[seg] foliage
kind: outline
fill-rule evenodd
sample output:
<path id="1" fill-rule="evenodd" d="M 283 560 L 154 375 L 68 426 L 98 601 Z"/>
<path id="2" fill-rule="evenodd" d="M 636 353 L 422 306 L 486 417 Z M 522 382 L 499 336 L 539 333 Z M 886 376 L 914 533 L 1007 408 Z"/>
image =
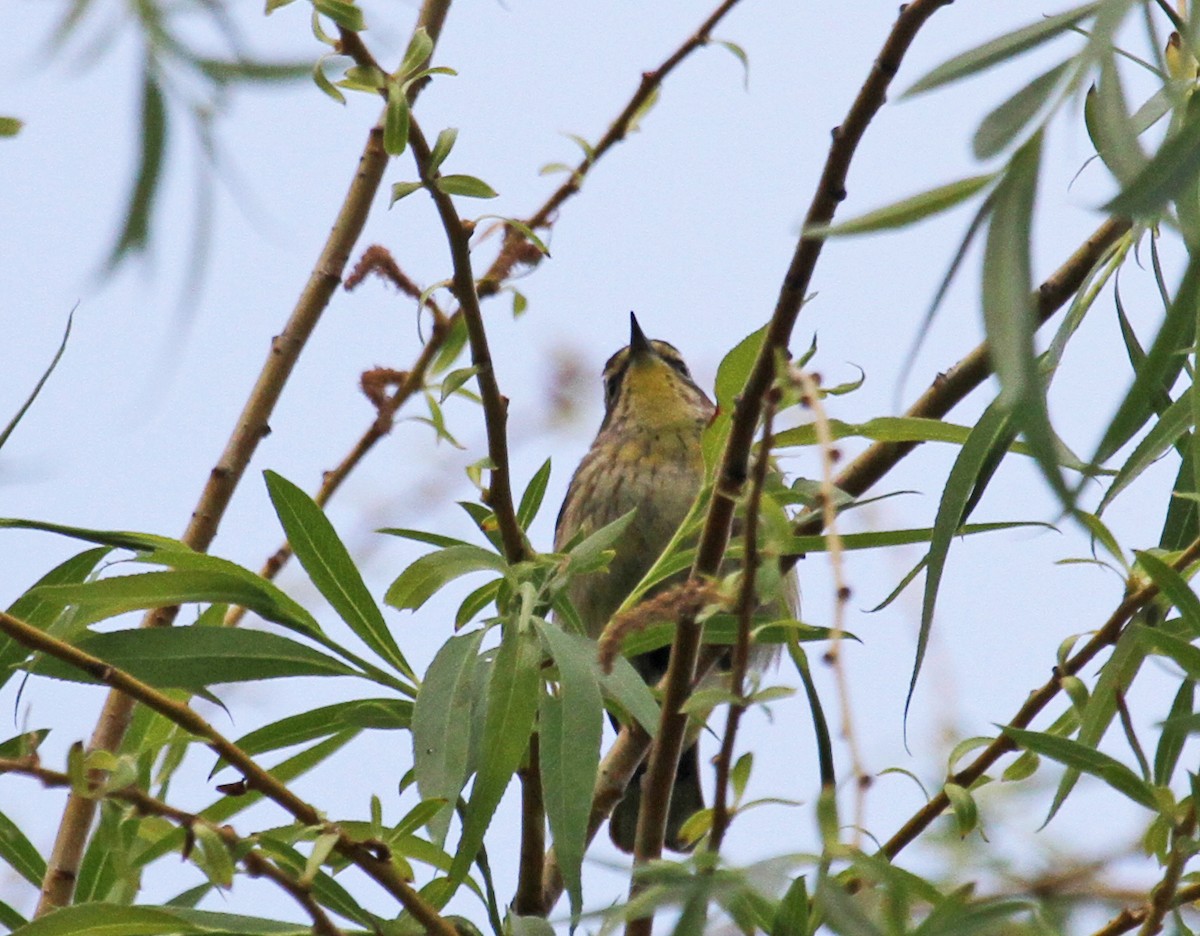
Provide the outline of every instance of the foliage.
<path id="1" fill-rule="evenodd" d="M 1181 933 L 1200 889 L 1189 861 L 1200 846 L 1196 809 L 1200 783 L 1183 755 L 1199 726 L 1200 602 L 1190 582 L 1200 564 L 1197 308 L 1200 294 L 1200 15 L 1150 0 L 1102 0 L 1067 9 L 956 55 L 908 86 L 907 95 L 933 94 L 1038 49 L 1061 57 L 980 118 L 973 152 L 988 168 L 849 220 L 828 222 L 837 193 L 818 191 L 775 314 L 730 349 L 716 376 L 718 411 L 703 440 L 708 479 L 686 522 L 623 607 L 624 646 L 613 662 L 581 628 L 568 591 L 573 578 L 604 571 L 631 514 L 549 553 L 530 539 L 552 475 L 549 459 L 514 495 L 500 394 L 479 303 L 511 288 L 515 316 L 527 302 L 509 281 L 540 264 L 559 208 L 656 102 L 659 87 L 679 61 L 711 41 L 748 63 L 742 47 L 710 36 L 728 1 L 643 82 L 603 138 L 589 144 L 542 209 L 525 218 L 459 216 L 497 191 L 461 166 L 453 127 L 427 140 L 416 99 L 423 86 L 455 75 L 434 61 L 444 4 L 427 2 L 399 63 L 390 71 L 371 54 L 364 10 L 351 0 L 311 0 L 312 36 L 329 50 L 313 66 L 198 54 L 183 38 L 179 16 L 218 16 L 220 4 L 132 4 L 122 23 L 144 39 L 139 166 L 110 264 L 148 246 L 180 74 L 208 89 L 308 75 L 334 101 L 355 94 L 379 99 L 358 185 L 332 236 L 353 243 L 390 159 L 411 155 L 416 179 L 389 182 L 394 212 L 429 197 L 450 249 L 444 280 L 421 290 L 379 253 L 354 276 L 381 271 L 434 321 L 412 368 L 363 376 L 379 417 L 364 452 L 415 398 L 435 438 L 458 444 L 448 401 L 477 405 L 488 445 L 468 471 L 479 497 L 462 505 L 476 528 L 470 539 L 400 527 L 381 531 L 431 548 L 397 573 L 380 601 L 323 508 L 344 474 L 312 497 L 275 470 L 262 475 L 287 545 L 332 613 L 328 621 L 264 576 L 207 552 L 208 539 L 92 529 L 21 517 L 0 524 L 78 540 L 89 547 L 48 572 L 0 615 L 0 677 L 99 682 L 140 706 L 110 749 L 75 745 L 64 764 L 42 764 L 36 750 L 50 727 L 28 729 L 0 745 L 0 773 L 37 779 L 99 809 L 77 832 L 77 864 L 53 866 L 16 819 L 0 814 L 0 858 L 44 901 L 35 919 L 0 903 L 0 923 L 20 933 L 545 932 L 546 919 L 646 934 L 651 917 L 685 935 L 719 924 L 772 935 L 1053 932 L 1115 914 L 1102 932 L 1157 931 L 1170 916 Z M 995 713 L 995 734 L 958 741 L 924 805 L 889 839 L 860 828 L 867 776 L 854 749 L 848 697 L 823 698 L 808 666 L 813 643 L 836 669 L 849 635 L 839 614 L 821 625 L 781 615 L 791 570 L 808 554 L 829 553 L 829 583 L 804 575 L 806 590 L 832 590 L 839 610 L 850 594 L 839 576 L 845 552 L 921 544 L 926 552 L 886 599 L 889 603 L 924 573 L 909 697 L 921 679 L 952 548 L 961 540 L 1046 523 L 1044 518 L 971 521 L 1008 459 L 1032 460 L 1059 509 L 1054 524 L 1080 526 L 1128 587 L 1108 620 L 1082 622 L 1016 713 Z M 955 277 L 974 237 L 983 237 L 979 300 L 987 343 L 908 412 L 851 422 L 826 415 L 863 382 L 826 385 L 813 370 L 817 346 L 795 359 L 785 351 L 815 263 L 826 240 L 900 229 L 967 203 L 976 211 L 945 281 Z M 1136 812 L 1158 883 L 1131 901 L 1090 879 L 1074 891 L 1000 885 L 979 867 L 1005 864 L 985 834 L 1003 800 L 980 792 L 994 782 L 1035 796 L 1048 822 L 1082 788 Z M 721 738 L 716 804 L 687 823 L 694 851 L 670 861 L 662 856 L 663 818 L 647 807 L 627 901 L 601 910 L 590 897 L 585 859 L 591 838 L 643 757 L 657 761 L 680 736 L 673 692 Z M 749 642 L 781 646 L 809 705 L 815 766 L 772 799 L 747 799 L 754 752 L 738 750 L 738 715 L 789 694 L 736 664 L 731 683 L 693 685 L 695 675 Z M 1035 283 L 1031 234 L 1042 221 L 1043 156 L 1061 128 L 1085 137 L 1115 186 L 1099 231 L 1044 284 Z M 1129 355 L 1128 387 L 1089 454 L 1070 451 L 1048 398 L 1065 355 L 1089 314 L 1111 302 Z M 838 519 L 871 503 L 873 484 L 926 441 L 955 450 L 929 526 L 840 534 Z M 326 815 L 292 783 L 317 767 L 340 765 L 351 740 L 379 732 L 408 759 L 402 777 L 384 777 L 360 819 Z M 231 741 L 198 714 L 193 699 L 221 704 L 226 685 L 305 677 L 345 687 L 350 701 L 307 706 Z M 740 866 L 721 849 L 725 831 L 749 810 L 787 799 L 816 818 L 817 848 Z M 1178 463 L 1156 542 L 1119 542 L 1104 514 L 1164 458 Z M 240 887 L 243 877 L 267 878 L 298 905 L 304 924 L 197 908 L 214 891 Z M 1163 302 L 1157 332 L 1139 338 L 1125 312 L 1116 280 L 1148 254 Z M 880 103 L 910 39 L 945 0 L 916 0 L 904 8 L 860 99 Z M 181 854 L 206 880 L 159 905 L 143 899 L 143 874 Z M 204 809 L 177 806 L 173 784 L 193 770 L 205 745 L 212 774 L 231 775 Z M 445 633 L 441 648 L 422 672 L 384 604 Z M 873 110 L 857 105 L 835 135 L 826 173 L 842 179 Z M 261 433 L 248 432 L 235 470 L 223 464 L 196 514 L 220 516 Z M 657 693 L 644 683 L 626 657 L 669 645 L 675 662 Z M 498 806 L 514 787 L 521 793 L 520 844 L 499 852 Z M 823 477 L 789 480 L 769 469 L 773 456 L 815 450 Z M 489 218 L 504 234 L 489 267 L 477 272 L 470 234 Z M 991 373 L 998 385 L 973 423 L 944 417 Z M 1174 700 L 1161 706 L 1140 694 L 1148 671 L 1169 673 Z M 55 42 L 71 39 L 90 13 L 90 0 L 70 0 Z M 849 741 L 849 770 L 835 764 L 828 712 L 837 712 Z M 1179 282 L 1164 274 L 1157 255 L 1165 243 L 1187 254 Z M 517 895 L 496 894 L 492 867 L 519 865 Z M 915 870 L 903 858 L 914 841 L 947 860 Z M 270 825 L 246 808 L 266 798 L 289 816 Z M 1133 70 L 1156 88 L 1134 105 L 1124 91 Z M 851 463 L 836 467 L 839 440 L 871 442 Z M 6 442 L 58 362 L 58 356 L 0 437 Z M 452 626 L 429 611 L 434 596 L 458 603 Z M 255 613 L 273 629 L 238 628 L 239 608 Z M 623 728 L 608 751 L 602 743 L 606 712 Z M 396 785 L 416 803 L 390 821 Z M 146 612 L 142 628 L 110 623 L 129 611 Z M 1047 341 L 1038 332 L 1063 305 L 1068 310 Z M 170 625 L 178 606 L 195 606 L 190 623 Z M 268 412 L 287 377 L 257 398 Z M 1103 744 L 1117 722 L 1125 745 Z M 267 770 L 259 759 L 295 748 Z M 75 881 L 63 900 L 51 879 Z"/>

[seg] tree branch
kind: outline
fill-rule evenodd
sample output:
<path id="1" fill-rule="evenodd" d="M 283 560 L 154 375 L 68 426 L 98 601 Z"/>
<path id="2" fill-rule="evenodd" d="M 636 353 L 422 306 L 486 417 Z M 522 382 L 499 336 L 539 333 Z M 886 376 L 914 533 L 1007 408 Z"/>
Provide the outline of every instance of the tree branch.
<path id="1" fill-rule="evenodd" d="M 527 763 L 519 773 L 522 790 L 521 836 L 518 883 L 513 905 L 516 914 L 524 916 L 544 916 L 547 912 L 542 903 L 542 877 L 544 869 L 545 834 L 545 813 L 541 775 L 538 733 L 531 735 Z"/>
<path id="2" fill-rule="evenodd" d="M 1060 691 L 1062 677 L 1075 675 L 1101 651 L 1115 643 L 1134 614 L 1160 594 L 1158 586 L 1148 583 L 1124 599 L 1101 628 L 1060 667 L 1056 667 L 1053 676 L 1040 688 L 1032 692 L 1007 725 L 1016 728 L 1026 728 Z M 949 807 L 949 799 L 941 790 L 904 824 L 880 849 L 880 854 L 891 860 Z M 1003 755 L 1017 750 L 1017 745 L 1006 735 L 1002 734 L 990 743 L 967 767 L 951 776 L 948 781 L 968 789 Z M 1200 539 L 1196 539 L 1171 565 L 1179 572 L 1200 558 Z"/>

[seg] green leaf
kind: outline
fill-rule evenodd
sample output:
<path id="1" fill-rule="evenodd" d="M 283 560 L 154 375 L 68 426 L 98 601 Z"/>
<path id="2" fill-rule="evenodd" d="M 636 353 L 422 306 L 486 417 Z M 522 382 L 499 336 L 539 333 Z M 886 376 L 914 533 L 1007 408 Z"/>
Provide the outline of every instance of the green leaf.
<path id="1" fill-rule="evenodd" d="M 722 40 L 708 40 L 713 44 L 717 45 L 725 49 L 735 56 L 742 65 L 743 73 L 743 85 L 744 89 L 748 90 L 749 75 L 749 61 L 748 56 L 744 49 L 739 45 L 730 41 Z"/>
<path id="2" fill-rule="evenodd" d="M 1077 743 L 1092 750 L 1099 745 L 1117 712 L 1117 696 L 1127 692 L 1134 681 L 1148 650 L 1138 638 L 1136 628 L 1125 628 L 1105 665 L 1084 710 L 1079 717 Z M 1078 779 L 1080 771 L 1070 766 L 1059 783 L 1045 822 L 1049 823 L 1068 796 Z M 1073 724 L 1068 721 L 1063 731 L 1075 730 Z"/>
<path id="3" fill-rule="evenodd" d="M 2 448 L 16 427 L 34 402 L 58 364 L 65 350 L 70 334 L 73 320 L 74 308 L 68 316 L 63 335 L 58 347 L 48 366 L 43 372 L 26 399 L 5 427 L 0 430 L 0 448 Z M 4 135 L 1 131 L 0 136 Z"/>
<path id="4" fill-rule="evenodd" d="M 1174 300 L 1168 310 L 1164 321 L 1129 390 L 1108 426 L 1092 460 L 1101 465 L 1137 433 L 1154 412 L 1153 404 L 1160 389 L 1172 386 L 1185 361 L 1182 351 L 1190 346 L 1194 339 L 1196 324 L 1196 309 L 1200 299 L 1200 257 L 1194 255 L 1190 260 Z"/>
<path id="5" fill-rule="evenodd" d="M 161 548 L 191 552 L 190 548 L 178 540 L 152 534 L 118 531 L 106 531 L 83 528 L 32 520 L 12 518 L 0 518 L 0 528 L 29 529 L 55 533 L 77 539 L 102 545 L 141 552 Z"/>
<path id="6" fill-rule="evenodd" d="M 212 602 L 241 605 L 265 618 L 308 634 L 320 632 L 314 620 L 294 602 L 279 602 L 274 592 L 279 591 L 261 578 L 262 588 L 248 577 L 252 574 L 239 575 L 225 570 L 187 569 L 127 575 L 72 585 L 41 586 L 35 594 L 45 600 L 78 605 L 86 621 L 102 620 L 129 611 L 205 602 Z M 187 553 L 159 553 L 164 559 L 187 561 Z"/>
<path id="7" fill-rule="evenodd" d="M 808 936 L 810 929 L 809 924 L 811 909 L 805 878 L 801 876 L 792 881 L 780 902 L 777 909 L 775 918 L 770 930 L 770 936 Z"/>
<path id="8" fill-rule="evenodd" d="M 997 453 L 1006 449 L 1014 435 L 1008 414 L 993 402 L 980 418 L 956 459 L 942 493 L 934 523 L 927 564 L 921 620 L 913 669 L 905 704 L 905 719 L 911 702 L 926 650 L 933 621 L 939 587 L 954 536 L 969 512 L 976 491 L 981 490 L 994 470 Z"/>
<path id="9" fill-rule="evenodd" d="M 417 682 L 417 678 L 395 641 L 382 614 L 349 553 L 325 514 L 303 490 L 273 471 L 266 471 L 264 475 L 273 505 L 295 554 L 313 583 L 342 619 L 359 638 L 407 679 Z"/>
<path id="10" fill-rule="evenodd" d="M 956 81 L 1009 60 L 1064 33 L 1097 11 L 1103 4 L 1099 2 L 1091 2 L 1054 16 L 1046 17 L 1034 23 L 998 37 L 957 56 L 935 68 L 912 85 L 904 94 L 910 96 Z"/>
<path id="11" fill-rule="evenodd" d="M 407 77 L 425 67 L 434 49 L 434 42 L 423 25 L 414 30 L 398 71 L 399 76 Z"/>
<path id="12" fill-rule="evenodd" d="M 359 32 L 365 30 L 365 24 L 362 10 L 356 6 L 352 0 L 312 0 L 315 10 L 328 17 L 340 26 L 352 32 Z"/>
<path id="13" fill-rule="evenodd" d="M 498 193 L 482 180 L 469 175 L 452 174 L 438 177 L 434 183 L 439 190 L 446 194 L 485 199 L 498 197 Z"/>
<path id="14" fill-rule="evenodd" d="M 24 121 L 16 117 L 0 116 L 0 138 L 14 137 L 19 134 L 24 126 Z"/>
<path id="15" fill-rule="evenodd" d="M 1184 721 L 1193 714 L 1196 682 L 1191 679 L 1184 679 L 1181 684 L 1174 700 L 1167 720 L 1163 725 L 1156 752 L 1153 775 L 1155 784 L 1165 786 L 1169 784 L 1188 736 L 1189 730 Z"/>
<path id="16" fill-rule="evenodd" d="M 1084 116 L 1088 132 L 1102 161 L 1122 186 L 1129 186 L 1148 161 L 1138 142 L 1138 134 L 1128 112 L 1119 72 L 1113 56 L 1104 56 L 1099 84 L 1090 89 L 1085 100 Z"/>
<path id="17" fill-rule="evenodd" d="M 40 888 L 46 872 L 46 863 L 36 848 L 19 827 L 5 813 L 0 813 L 0 858 L 36 888 Z"/>
<path id="18" fill-rule="evenodd" d="M 524 758 L 535 719 L 539 695 L 541 654 L 536 636 L 530 631 L 522 631 L 510 625 L 505 628 L 492 670 L 478 769 L 463 820 L 463 829 L 450 875 L 453 882 L 460 882 L 475 859 L 495 810 L 512 776 Z"/>
<path id="19" fill-rule="evenodd" d="M 1174 568 L 1152 553 L 1144 551 L 1135 551 L 1138 563 L 1171 604 L 1178 609 L 1188 630 L 1193 638 L 1200 637 L 1200 600 L 1184 578 Z"/>
<path id="20" fill-rule="evenodd" d="M 993 173 L 969 177 L 936 187 L 851 219 L 833 225 L 806 229 L 804 235 L 814 237 L 832 237 L 856 235 L 900 228 L 913 224 L 930 216 L 944 212 L 964 202 L 993 182 L 996 178 Z"/>
<path id="21" fill-rule="evenodd" d="M 168 628 L 141 628 L 103 633 L 90 633 L 74 642 L 74 646 L 156 687 L 169 688 L 201 689 L 210 685 L 294 676 L 335 676 L 360 675 L 336 659 L 286 637 L 261 631 L 225 628 L 176 626 Z M 43 656 L 32 669 L 40 675 L 80 682 L 100 682 L 95 677 L 54 658 Z"/>
<path id="22" fill-rule="evenodd" d="M 1004 727 L 1002 731 L 1021 747 L 1098 778 L 1124 796 L 1145 807 L 1157 812 L 1158 806 L 1152 787 L 1127 766 L 1095 749 L 1070 739 L 1042 733 L 1008 727 Z"/>
<path id="23" fill-rule="evenodd" d="M 569 897 L 573 920 L 582 912 L 583 900 L 581 867 L 585 849 L 593 788 L 599 763 L 603 718 L 603 706 L 594 667 L 595 655 L 581 650 L 581 644 L 554 624 L 545 624 L 538 629 L 559 671 L 559 691 L 557 695 L 542 693 L 539 723 L 540 763 L 546 813 L 553 838 L 555 850 Z"/>
<path id="24" fill-rule="evenodd" d="M 943 789 L 949 801 L 954 814 L 958 833 L 960 837 L 964 837 L 974 830 L 978 824 L 978 808 L 972 795 L 966 788 L 951 782 L 944 783 Z"/>
<path id="25" fill-rule="evenodd" d="M 128 255 L 143 251 L 147 246 L 154 203 L 162 173 L 163 158 L 167 147 L 168 124 L 166 103 L 152 63 L 148 57 L 144 67 L 142 87 L 141 122 L 138 138 L 141 142 L 140 160 L 121 231 L 105 265 L 110 272 Z"/>
<path id="26" fill-rule="evenodd" d="M 70 936 L 75 933 L 90 936 L 169 936 L 206 932 L 201 927 L 184 924 L 173 909 L 98 903 L 90 903 L 58 909 L 31 922 L 20 930 L 20 936 Z"/>
<path id="27" fill-rule="evenodd" d="M 452 150 L 459 132 L 457 128 L 447 128 L 440 131 L 432 149 L 427 171 L 431 174 L 436 173 Z"/>
<path id="28" fill-rule="evenodd" d="M 454 545 L 422 557 L 409 566 L 390 586 L 385 597 L 386 604 L 399 609 L 418 609 L 435 593 L 447 583 L 469 573 L 488 570 L 502 574 L 507 573 L 507 565 L 504 559 L 496 553 L 473 545 Z"/>
<path id="29" fill-rule="evenodd" d="M 1163 455 L 1170 448 L 1183 440 L 1193 425 L 1192 412 L 1192 402 L 1188 395 L 1184 394 L 1163 412 L 1148 433 L 1140 440 L 1119 470 L 1097 507 L 1097 513 L 1101 513 L 1113 500 L 1120 493 Z"/>
<path id="30" fill-rule="evenodd" d="M 391 188 L 391 195 L 389 207 L 402 199 L 424 187 L 424 183 L 417 181 L 411 182 L 402 182 L 394 183 Z"/>
<path id="31" fill-rule="evenodd" d="M 1189 104 L 1184 122 L 1178 131 L 1165 140 L 1158 151 L 1133 179 L 1119 194 L 1103 207 L 1106 212 L 1139 218 L 1155 218 L 1195 180 L 1200 172 L 1200 102 L 1193 98 Z"/>
<path id="32" fill-rule="evenodd" d="M 653 694 L 643 678 L 625 656 L 618 656 L 614 661 L 612 672 L 607 674 L 600 670 L 598 662 L 594 663 L 604 697 L 616 703 L 636 721 L 651 738 L 656 735 L 661 713 Z M 589 641 L 593 649 L 592 660 L 596 661 L 595 642 Z M 571 635 L 580 641 L 587 640 L 580 635 Z"/>
<path id="33" fill-rule="evenodd" d="M 311 74 L 312 79 L 319 89 L 336 102 L 345 105 L 346 97 L 334 84 L 324 72 L 324 62 L 336 53 L 329 53 L 320 58 L 312 67 Z"/>
<path id="34" fill-rule="evenodd" d="M 745 337 L 726 354 L 718 367 L 715 385 L 715 394 L 719 410 L 731 414 L 737 396 L 743 388 L 757 358 L 767 330 L 767 326 L 763 326 Z"/>
<path id="35" fill-rule="evenodd" d="M 1022 431 L 1044 476 L 1067 510 L 1073 509 L 1075 494 L 1066 485 L 1059 466 L 1058 440 L 1051 427 L 1042 377 L 1033 339 L 1038 325 L 1032 289 L 1030 239 L 1043 136 L 1038 132 L 1016 152 L 995 194 L 983 265 L 983 306 L 990 358 L 1001 385 L 1000 404 L 1009 408 L 1016 426 Z"/>
<path id="36" fill-rule="evenodd" d="M 387 103 L 385 113 L 384 134 L 383 141 L 385 150 L 389 156 L 400 156 L 407 148 L 410 122 L 410 112 L 407 98 L 397 83 L 389 81 L 387 85 Z M 396 201 L 393 188 L 393 202 Z"/>
<path id="37" fill-rule="evenodd" d="M 443 402 L 458 390 L 479 372 L 479 368 L 474 365 L 452 371 L 442 381 L 439 401 Z M 469 394 L 470 398 L 477 399 L 474 395 Z"/>
<path id="38" fill-rule="evenodd" d="M 234 743 L 246 753 L 252 756 L 347 731 L 356 734 L 363 729 L 397 730 L 410 728 L 413 716 L 413 703 L 407 700 L 391 698 L 368 698 L 344 701 L 283 718 L 248 733 Z M 224 761 L 219 758 L 209 777 L 224 767 Z"/>
<path id="39" fill-rule="evenodd" d="M 419 689 L 413 714 L 412 733 L 414 768 L 418 789 L 423 800 L 442 799 L 447 806 L 429 822 L 431 838 L 439 847 L 444 842 L 456 802 L 466 780 L 471 732 L 463 728 L 472 710 L 479 647 L 485 631 L 480 630 L 469 634 L 451 637 L 436 654 Z"/>
<path id="40" fill-rule="evenodd" d="M 9 614 L 40 630 L 48 630 L 63 611 L 61 602 L 46 599 L 38 594 L 37 590 L 42 587 L 66 584 L 77 584 L 86 580 L 110 551 L 106 546 L 85 551 L 65 561 L 47 573 L 29 590 L 15 601 L 8 609 Z M 0 638 L 0 686 L 10 677 L 14 666 L 29 655 L 30 650 L 4 633 Z"/>
<path id="41" fill-rule="evenodd" d="M 989 113 L 980 124 L 973 138 L 973 149 L 975 157 L 980 160 L 985 160 L 997 155 L 1009 146 L 1038 114 L 1063 83 L 1063 77 L 1071 72 L 1076 65 L 1076 60 L 1067 60 L 1035 78 L 1015 94 Z"/>
<path id="42" fill-rule="evenodd" d="M 517 518 L 522 529 L 527 529 L 535 518 L 542 503 L 546 491 L 551 470 L 551 459 L 548 457 L 531 479 L 529 484 L 523 493 L 517 511 Z"/>

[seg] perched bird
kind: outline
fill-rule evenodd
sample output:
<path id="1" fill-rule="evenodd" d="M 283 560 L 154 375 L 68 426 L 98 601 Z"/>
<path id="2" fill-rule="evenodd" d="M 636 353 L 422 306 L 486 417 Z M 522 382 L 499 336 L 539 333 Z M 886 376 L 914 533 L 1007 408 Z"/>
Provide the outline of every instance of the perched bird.
<path id="1" fill-rule="evenodd" d="M 586 535 L 635 510 L 634 517 L 615 545 L 615 555 L 607 570 L 575 577 L 568 589 L 569 596 L 589 636 L 597 637 L 679 528 L 705 481 L 700 436 L 715 414 L 715 406 L 693 380 L 679 352 L 666 342 L 646 338 L 632 312 L 630 343 L 611 357 L 604 368 L 605 414 L 599 433 L 573 476 L 557 522 L 555 544 L 558 551 L 581 531 Z M 679 834 L 683 821 L 703 807 L 698 746 L 694 742 L 683 753 L 671 799 L 666 844 L 676 850 L 687 850 Z M 610 820 L 610 837 L 624 851 L 632 853 L 640 798 L 640 770 Z M 665 672 L 670 649 L 666 647 L 631 659 L 634 666 L 648 683 L 655 684 Z"/>

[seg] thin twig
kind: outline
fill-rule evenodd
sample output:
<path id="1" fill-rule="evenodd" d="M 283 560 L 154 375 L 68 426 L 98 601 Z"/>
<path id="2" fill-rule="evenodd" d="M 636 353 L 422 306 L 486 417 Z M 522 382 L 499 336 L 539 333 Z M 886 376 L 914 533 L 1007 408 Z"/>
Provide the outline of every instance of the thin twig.
<path id="1" fill-rule="evenodd" d="M 840 201 L 844 199 L 847 172 L 860 140 L 879 108 L 908 48 L 925 21 L 950 0 L 914 0 L 903 7 L 843 123 L 833 131 L 833 140 L 818 186 L 805 217 L 805 226 L 787 271 L 757 359 L 735 405 L 729 435 L 717 474 L 717 481 L 700 539 L 691 575 L 705 578 L 717 573 L 726 550 L 736 497 L 746 479 L 749 455 L 767 391 L 774 380 L 777 355 L 785 352 L 824 242 L 807 232 L 830 222 Z M 661 855 L 665 830 L 665 810 L 656 809 L 659 800 L 668 800 L 678 761 L 687 720 L 679 710 L 690 691 L 701 641 L 700 628 L 692 621 L 681 621 L 677 627 L 671 649 L 659 730 L 649 757 L 635 848 L 635 863 L 645 863 Z M 628 923 L 625 936 L 650 936 L 653 917 L 645 917 Z"/>
<path id="2" fill-rule="evenodd" d="M 548 911 L 542 904 L 542 878 L 544 867 L 545 839 L 545 812 L 541 779 L 538 734 L 531 735 L 527 763 L 519 772 L 522 790 L 521 835 L 518 884 L 513 902 L 515 913 L 524 916 L 545 916 Z"/>
<path id="3" fill-rule="evenodd" d="M 849 683 L 841 655 L 845 632 L 845 606 L 851 596 L 844 570 L 844 552 L 837 528 L 838 500 L 833 474 L 838 455 L 827 415 L 822 404 L 820 387 L 812 375 L 804 371 L 796 371 L 795 378 L 803 391 L 802 402 L 811 409 L 820 450 L 822 472 L 820 494 L 823 529 L 827 532 L 830 570 L 834 588 L 834 621 L 829 643 L 824 659 L 834 672 L 841 718 L 841 733 L 849 751 L 855 791 L 855 815 L 852 844 L 855 849 L 861 848 L 862 833 L 865 826 L 865 793 L 871 779 L 865 769 L 854 725 Z"/>
<path id="4" fill-rule="evenodd" d="M 531 553 L 516 515 L 511 488 L 506 427 L 508 400 L 501 394 L 496 378 L 470 258 L 470 231 L 460 218 L 451 197 L 438 187 L 439 171 L 430 171 L 431 150 L 416 119 L 410 117 L 409 142 L 421 180 L 432 197 L 443 226 L 451 254 L 453 271 L 452 287 L 464 318 L 483 410 L 490 463 L 490 482 L 484 498 L 494 514 L 506 557 L 512 562 L 520 561 Z"/>
<path id="5" fill-rule="evenodd" d="M 742 569 L 737 602 L 738 630 L 730 667 L 730 691 L 732 700 L 729 706 L 721 746 L 715 761 L 715 792 L 708 849 L 714 854 L 719 853 L 732 818 L 728 805 L 728 794 L 737 730 L 746 708 L 745 683 L 748 671 L 753 618 L 758 606 L 756 579 L 760 561 L 758 545 L 759 512 L 770 461 L 776 400 L 773 393 L 767 401 L 763 418 L 763 428 L 746 507 Z"/>
<path id="6" fill-rule="evenodd" d="M 1159 594 L 1159 587 L 1150 582 L 1125 598 L 1096 633 L 1060 667 L 1056 667 L 1053 675 L 1042 687 L 1032 692 L 1007 725 L 1016 728 L 1025 728 L 1059 693 L 1063 676 L 1075 675 L 1106 647 L 1114 645 L 1133 615 Z M 949 801 L 944 791 L 939 791 L 898 830 L 880 849 L 880 854 L 892 859 L 909 844 L 949 807 Z M 981 751 L 969 765 L 947 780 L 968 789 L 1002 756 L 1016 750 L 1017 746 L 1008 735 L 1002 734 Z M 1181 572 L 1200 558 L 1200 539 L 1196 539 L 1182 552 L 1171 566 Z"/>
<path id="7" fill-rule="evenodd" d="M 350 837 L 334 824 L 327 821 L 317 809 L 299 797 L 217 730 L 187 704 L 173 699 L 120 669 L 48 634 L 29 624 L 4 612 L 0 612 L 0 630 L 25 647 L 54 657 L 80 670 L 96 680 L 148 707 L 191 734 L 203 739 L 211 749 L 242 774 L 248 788 L 260 793 L 277 804 L 301 823 L 338 835 L 336 849 L 394 896 L 427 931 L 442 936 L 457 936 L 456 930 L 415 890 L 405 881 L 387 853 L 376 843 L 365 843 Z"/>
<path id="8" fill-rule="evenodd" d="M 89 781 L 88 796 L 128 803 L 139 814 L 159 816 L 172 822 L 189 832 L 197 826 L 205 826 L 220 837 L 236 860 L 241 862 L 251 877 L 266 877 L 291 896 L 311 919 L 314 933 L 320 936 L 345 936 L 313 898 L 311 886 L 302 883 L 257 850 L 244 848 L 254 840 L 241 837 L 230 825 L 218 825 L 199 815 L 180 810 L 132 785 L 120 789 L 106 790 Z M 71 788 L 73 784 L 68 774 L 41 767 L 34 758 L 14 759 L 0 757 L 0 774 L 17 774 L 36 779 L 48 788 Z"/>
<path id="9" fill-rule="evenodd" d="M 1133 909 L 1124 909 L 1116 917 L 1103 927 L 1093 933 L 1092 936 L 1116 936 L 1131 931 L 1144 923 L 1150 914 L 1150 905 L 1148 903 L 1140 907 Z M 1192 884 L 1187 887 L 1176 890 L 1169 909 L 1175 909 L 1200 900 L 1200 884 Z"/>
<path id="10" fill-rule="evenodd" d="M 1155 936 L 1162 928 L 1163 921 L 1168 911 L 1174 906 L 1184 867 L 1194 853 L 1195 843 L 1193 839 L 1196 828 L 1196 817 L 1195 806 L 1191 805 L 1172 833 L 1173 843 L 1163 877 L 1153 890 L 1148 904 L 1146 916 L 1138 936 Z"/>

